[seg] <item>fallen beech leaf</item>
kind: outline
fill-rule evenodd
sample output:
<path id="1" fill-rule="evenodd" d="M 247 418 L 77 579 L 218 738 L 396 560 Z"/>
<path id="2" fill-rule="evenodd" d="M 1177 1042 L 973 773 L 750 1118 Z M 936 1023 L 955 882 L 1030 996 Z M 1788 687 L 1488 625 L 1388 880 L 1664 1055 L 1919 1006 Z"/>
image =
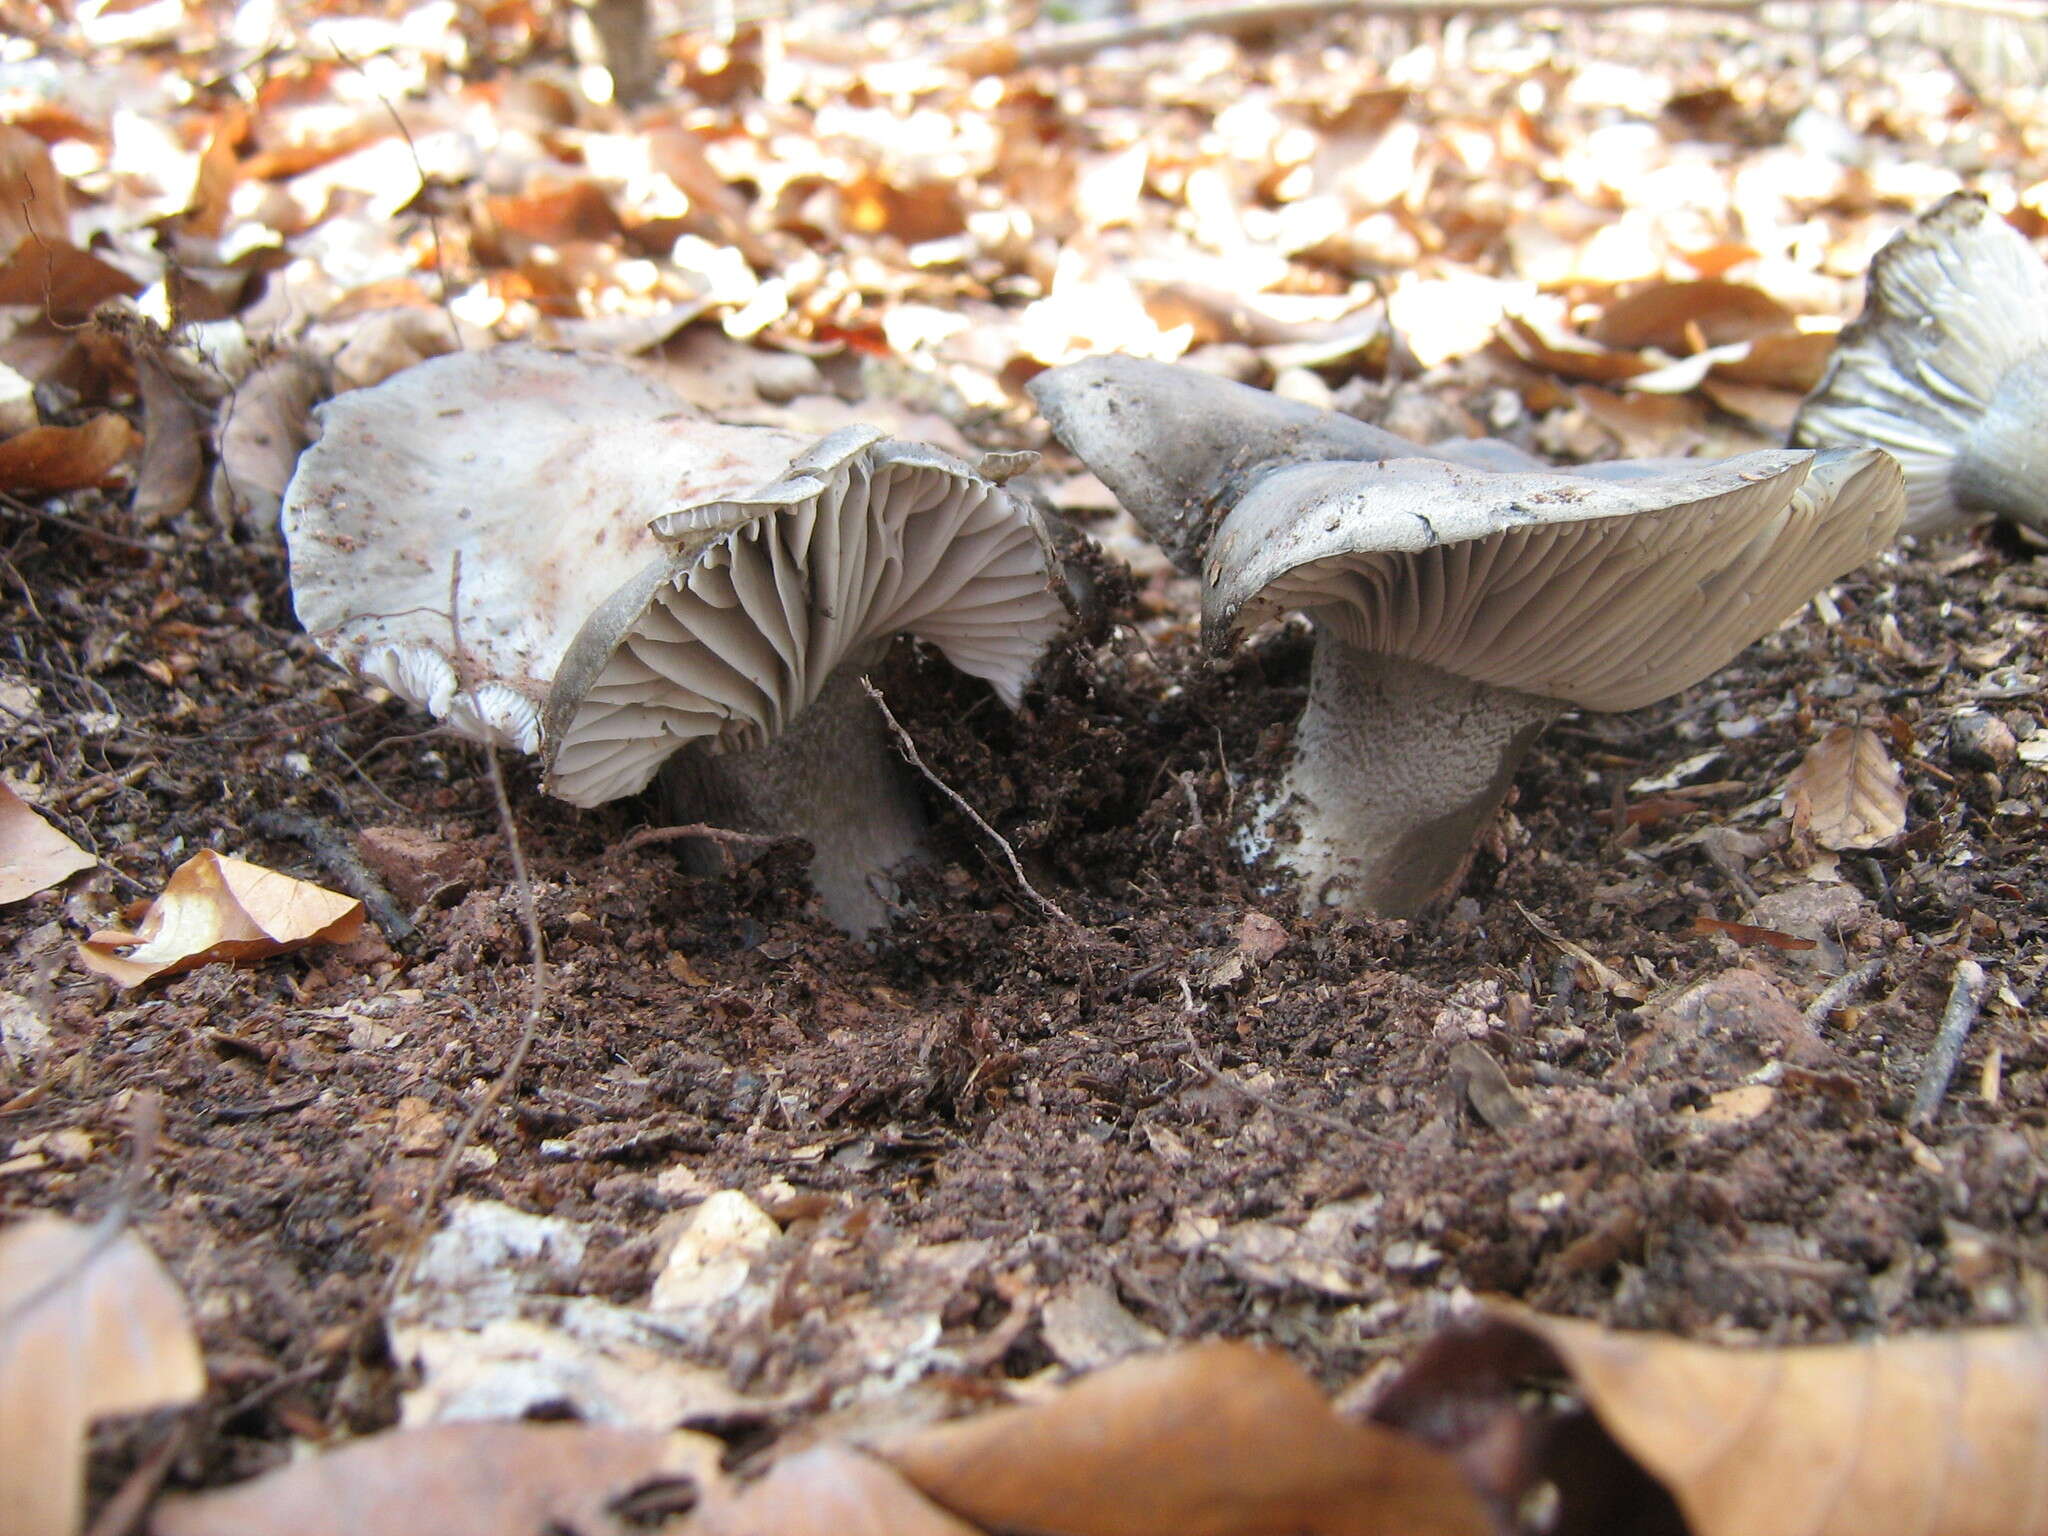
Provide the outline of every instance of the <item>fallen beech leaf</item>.
<path id="1" fill-rule="evenodd" d="M 94 866 L 98 861 L 44 819 L 5 784 L 0 782 L 0 904 L 12 903 L 54 886 L 78 871 Z"/>
<path id="2" fill-rule="evenodd" d="M 79 944 L 81 962 L 126 987 L 216 961 L 266 958 L 317 942 L 348 943 L 358 935 L 365 919 L 361 901 L 209 850 L 195 855 L 175 870 L 161 895 L 148 907 L 137 930 L 101 929 Z"/>
<path id="3" fill-rule="evenodd" d="M 1901 770 L 1889 755 L 1880 734 L 1863 726 L 1834 728 L 1813 746 L 1787 778 L 1783 790 L 1785 812 L 1796 824 L 1804 827 L 1821 847 L 1837 851 L 1882 847 L 1905 829 L 1907 802 Z"/>
<path id="4" fill-rule="evenodd" d="M 65 326 L 82 323 L 101 302 L 138 293 L 141 286 L 125 273 L 95 255 L 58 238 L 37 237 L 25 240 L 0 262 L 0 304 L 30 306 L 42 311 L 45 319 Z"/>
<path id="5" fill-rule="evenodd" d="M 2042 1372 L 2048 1345 L 2035 1330 L 2011 1328 L 1778 1350 L 1713 1347 L 1650 1334 L 1626 1334 L 1497 1303 L 1479 1328 L 1441 1337 L 1426 1348 L 1383 1396 L 1374 1417 L 1440 1439 L 1446 1406 L 1456 1404 L 1469 1469 L 1511 1503 L 1517 1490 L 1553 1480 L 1565 1513 L 1560 1529 L 1668 1530 L 1650 1521 L 1667 1494 L 1691 1536 L 2036 1536 L 2048 1529 L 2048 1393 Z M 1563 1372 L 1598 1422 L 1594 1434 L 1561 1435 L 1534 1427 L 1508 1394 L 1517 1382 Z M 1502 1453 L 1504 1420 L 1521 1430 L 1530 1460 Z M 1491 1416 L 1479 1399 L 1495 1397 Z"/>
<path id="6" fill-rule="evenodd" d="M 1340 1418 L 1301 1370 L 1282 1357 L 1236 1343 L 1213 1343 L 1132 1360 L 1089 1376 L 1043 1405 L 1002 1410 L 925 1431 L 885 1450 L 886 1458 L 928 1497 L 971 1523 L 992 1529 L 1056 1532 L 1063 1536 L 1360 1536 L 1397 1531 L 1413 1536 L 1487 1532 L 1488 1519 L 1447 1460 L 1418 1443 Z"/>
<path id="7" fill-rule="evenodd" d="M 1652 364 L 1636 352 L 1613 350 L 1575 335 L 1547 335 L 1534 323 L 1523 316 L 1509 315 L 1502 320 L 1501 337 L 1510 350 L 1527 363 L 1566 377 L 1598 383 L 1622 382 L 1650 371 Z"/>
<path id="8" fill-rule="evenodd" d="M 380 1433 L 219 1492 L 165 1498 L 151 1517 L 152 1536 L 407 1536 L 429 1530 L 437 1536 L 504 1536 L 516 1532 L 572 1531 L 587 1536 L 647 1529 L 663 1508 L 685 1507 L 699 1485 L 716 1476 L 716 1443 L 703 1436 L 574 1424 L 483 1422 Z"/>
<path id="9" fill-rule="evenodd" d="M 66 184 L 55 168 L 45 142 L 37 136 L 14 124 L 0 124 L 0 255 L 6 255 L 23 242 L 38 237 L 49 240 L 63 240 L 69 231 L 69 204 Z"/>
<path id="10" fill-rule="evenodd" d="M 737 1497 L 714 1501 L 698 1512 L 687 1528 L 691 1536 L 978 1536 L 976 1530 L 931 1503 L 888 1465 L 862 1453 L 827 1443 L 784 1460 Z"/>
<path id="11" fill-rule="evenodd" d="M 1793 329 L 1793 316 L 1782 304 L 1756 288 L 1717 279 L 1702 279 L 1694 281 L 1652 284 L 1610 304 L 1591 329 L 1592 338 L 1603 345 L 1623 349 L 1653 346 L 1673 356 L 1689 355 L 1695 350 L 1687 331 L 1692 327 L 1710 348 Z"/>
<path id="12" fill-rule="evenodd" d="M 1589 385 L 1574 386 L 1572 397 L 1594 420 L 1617 438 L 1625 454 L 1645 456 L 1679 455 L 1698 441 L 1705 421 L 1705 410 L 1696 399 L 1667 394 L 1617 394 Z"/>
<path id="13" fill-rule="evenodd" d="M 97 1417 L 192 1401 L 205 1389 L 205 1371 L 180 1291 L 154 1256 L 132 1232 L 100 1230 L 39 1214 L 0 1232 L 0 1504 L 8 1536 L 73 1536 L 81 1518 L 86 1430 Z"/>
<path id="14" fill-rule="evenodd" d="M 197 494 L 204 468 L 199 414 L 169 370 L 158 359 L 138 347 L 134 360 L 144 419 L 144 441 L 131 508 L 136 526 L 149 529 L 188 508 Z"/>
<path id="15" fill-rule="evenodd" d="M 39 494 L 80 489 L 105 483 L 115 469 L 141 442 L 140 436 L 126 418 L 106 412 L 76 427 L 38 426 L 0 443 L 0 490 L 21 494 Z"/>
<path id="16" fill-rule="evenodd" d="M 244 379 L 220 411 L 217 429 L 219 465 L 216 471 L 214 501 L 217 512 L 241 518 L 253 529 L 275 533 L 284 492 L 303 449 L 312 439 L 311 409 L 325 391 L 320 369 L 310 360 L 296 353 L 285 353 L 271 359 Z"/>

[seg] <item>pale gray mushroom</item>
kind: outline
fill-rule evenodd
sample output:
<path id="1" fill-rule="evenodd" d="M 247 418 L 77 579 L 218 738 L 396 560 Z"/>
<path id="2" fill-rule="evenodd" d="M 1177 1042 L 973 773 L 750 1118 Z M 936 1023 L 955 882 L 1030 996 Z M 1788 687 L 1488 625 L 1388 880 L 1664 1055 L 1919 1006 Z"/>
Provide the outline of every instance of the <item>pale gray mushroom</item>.
<path id="1" fill-rule="evenodd" d="M 283 511 L 299 617 L 328 654 L 474 738 L 541 756 L 550 793 L 585 807 L 641 791 L 671 759 L 670 790 L 679 816 L 810 840 L 813 880 L 833 920 L 858 933 L 886 919 L 893 893 L 887 872 L 916 852 L 923 825 L 917 797 L 857 682 L 898 633 L 921 637 L 1015 708 L 1034 667 L 1065 621 L 1046 535 L 1027 505 L 950 456 L 853 427 L 814 444 L 786 432 L 706 422 L 661 385 L 612 359 L 512 347 L 435 359 L 323 407 L 320 440 L 303 457 Z"/>
<path id="2" fill-rule="evenodd" d="M 1820 383 L 1802 406 L 1790 436 L 1795 446 L 1870 444 L 1889 450 L 1903 465 L 1908 505 L 1905 532 L 1939 534 L 1985 516 L 2000 515 L 2048 534 L 2048 268 L 2031 243 L 1975 194 L 1947 197 L 1896 234 L 1872 260 L 1863 314 L 1845 330 Z"/>
<path id="3" fill-rule="evenodd" d="M 1869 558 L 1896 533 L 1902 505 L 1898 467 L 1879 450 L 1767 451 L 1715 463 L 1613 464 L 1573 473 L 1523 467 L 1495 444 L 1428 450 L 1297 412 L 1242 386 L 1127 359 L 1098 359 L 1040 376 L 1033 391 L 1063 441 L 1093 467 L 1169 550 L 1200 555 L 1207 641 L 1222 650 L 1260 620 L 1299 610 L 1315 628 L 1310 690 L 1285 778 L 1245 828 L 1247 853 L 1272 852 L 1301 878 L 1304 904 L 1408 917 L 1455 883 L 1535 734 L 1565 709 L 1628 710 L 1668 696 L 1716 670 L 1832 580 Z M 1232 419 L 1246 423 L 1241 450 L 1230 450 Z M 1155 392 L 1174 406 L 1156 417 L 1145 409 Z M 1349 441 L 1370 444 L 1371 458 L 1344 452 Z"/>

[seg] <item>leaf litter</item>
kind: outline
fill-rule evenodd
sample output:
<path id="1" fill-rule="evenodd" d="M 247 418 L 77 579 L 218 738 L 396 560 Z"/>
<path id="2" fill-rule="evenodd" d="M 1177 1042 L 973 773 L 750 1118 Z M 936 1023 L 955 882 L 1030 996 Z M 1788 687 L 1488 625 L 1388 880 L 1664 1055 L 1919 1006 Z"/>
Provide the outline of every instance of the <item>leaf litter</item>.
<path id="1" fill-rule="evenodd" d="M 979 827 L 934 794 L 941 849 L 892 940 L 869 952 L 820 926 L 793 856 L 768 848 L 714 879 L 515 785 L 556 982 L 522 1080 L 490 1102 L 523 1014 L 516 893 L 475 756 L 325 669 L 292 624 L 268 519 L 317 400 L 452 348 L 526 338 L 628 350 L 717 415 L 820 432 L 858 420 L 964 451 L 1045 446 L 1020 390 L 1034 370 L 1107 345 L 1213 367 L 1424 436 L 1493 434 L 1555 456 L 1731 451 L 1773 443 L 1854 308 L 1868 255 L 1920 205 L 1969 183 L 2027 235 L 2046 232 L 2038 102 L 1953 39 L 1814 52 L 1760 18 L 1483 19 L 1464 31 L 1365 14 L 1266 37 L 1221 24 L 1134 48 L 1017 46 L 972 18 L 797 16 L 664 34 L 646 106 L 595 99 L 555 7 L 265 13 L 174 4 L 81 13 L 82 55 L 26 42 L 40 71 L 4 78 L 0 360 L 11 372 L 0 679 L 7 773 L 37 804 L 87 827 L 103 859 L 0 912 L 6 987 L 43 1034 L 9 1069 L 0 1194 L 7 1215 L 76 1208 L 125 1091 L 175 1082 L 155 1239 L 199 1308 L 218 1419 L 169 1476 L 205 1489 L 358 1434 L 377 1476 L 361 1487 L 333 1449 L 225 1495 L 266 1519 L 445 1517 L 738 1518 L 778 1529 L 821 1507 L 912 1529 L 1048 1519 L 1047 1490 L 1135 1530 L 1220 1471 L 1248 1529 L 1297 1517 L 1289 1460 L 1180 1462 L 1162 1431 L 1189 1402 L 1277 1402 L 1305 1445 L 1349 1444 L 1387 1374 L 1487 1290 L 1606 1324 L 1751 1346 L 1730 1352 L 1514 1318 L 1552 1398 L 1577 1392 L 1633 1462 L 1605 1485 L 1720 1530 L 1731 1487 L 1797 1491 L 1823 1465 L 1847 1512 L 1873 1493 L 1857 1356 L 1811 1423 L 1839 1438 L 1754 1480 L 1684 1474 L 1626 1414 L 1684 1416 L 1720 1370 L 1805 1371 L 1756 1346 L 1948 1328 L 1958 1352 L 2039 1311 L 2040 1039 L 2041 561 L 2006 531 L 1885 557 L 1687 697 L 1628 718 L 1571 721 L 1536 750 L 1457 903 L 1423 928 L 1308 920 L 1241 873 L 1224 841 L 1234 806 L 1279 764 L 1307 653 L 1285 629 L 1221 667 L 1199 660 L 1189 594 L 1057 455 L 1047 467 L 1076 521 L 1136 567 L 1084 566 L 1107 616 L 1046 678 L 1022 727 L 913 654 L 877 674 L 919 751 L 1090 939 L 1041 922 Z M 69 964 L 70 945 L 209 847 L 314 876 L 315 844 L 267 841 L 255 819 L 278 807 L 334 826 L 414 909 L 418 951 L 365 935 L 176 973 L 132 994 Z M 432 1267 L 379 1309 L 442 1156 L 452 1185 L 436 1233 L 549 1221 L 557 1250 L 498 1247 L 505 1288 Z M 570 1416 L 530 1477 L 478 1489 L 456 1417 Z M 1019 1504 L 985 1511 L 896 1455 L 926 1434 L 1012 1476 Z M 1578 1492 L 1500 1477 L 1499 1438 L 1446 1444 L 1499 1507 L 1535 1517 Z M 1144 1353 L 1216 1335 L 1256 1337 L 1306 1363 L 1342 1413 L 1267 1356 Z M 1624 1410 L 1594 1366 L 1608 1348 L 1681 1362 Z M 1059 1438 L 1105 1413 L 1128 1438 L 1112 1471 Z M 1968 955 L 1988 961 L 1965 1032 L 1935 1036 Z M 2022 1459 L 1949 1522 L 2015 1519 L 1997 1500 L 2034 1473 Z M 94 1498 L 138 1461 L 134 1443 L 102 1435 Z M 1462 1480 L 1409 1528 L 1464 1528 Z M 1952 1046 L 1940 1099 L 1920 1118 L 1913 1092 Z M 1886 1507 L 1934 1510 L 1948 1492 L 1923 1479 Z M 677 1425 L 723 1436 L 731 1479 Z"/>

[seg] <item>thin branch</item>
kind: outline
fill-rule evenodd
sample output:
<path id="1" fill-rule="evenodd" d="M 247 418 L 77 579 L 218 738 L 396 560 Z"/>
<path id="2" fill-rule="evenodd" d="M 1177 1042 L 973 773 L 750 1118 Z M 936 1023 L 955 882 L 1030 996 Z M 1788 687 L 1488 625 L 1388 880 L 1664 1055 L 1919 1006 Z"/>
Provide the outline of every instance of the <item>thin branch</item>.
<path id="1" fill-rule="evenodd" d="M 1768 0 L 1564 0 L 1335 0 L 1255 0 L 1251 3 L 1198 7 L 1163 17 L 1056 28 L 1012 40 L 987 39 L 950 52 L 945 61 L 955 67 L 988 73 L 1004 73 L 1036 67 L 1081 62 L 1107 50 L 1207 33 L 1234 34 L 1288 28 L 1335 16 L 1412 17 L 1456 15 L 1501 16 L 1542 10 L 1576 13 L 1655 9 L 1716 13 L 1748 13 L 1763 9 Z"/>
<path id="2" fill-rule="evenodd" d="M 1019 886 L 1046 913 L 1070 929 L 1081 931 L 1081 926 L 1056 903 L 1042 893 L 1030 882 L 1012 845 L 999 833 L 958 793 L 937 776 L 922 760 L 910 736 L 891 711 L 884 697 L 866 675 L 860 678 L 862 687 L 881 712 L 907 761 L 929 782 L 942 793 L 990 839 L 1001 849 Z"/>
<path id="3" fill-rule="evenodd" d="M 1980 963 L 1967 958 L 1959 962 L 1934 1045 L 1920 1078 L 1910 1119 L 1911 1124 L 1922 1127 L 1932 1124 L 1958 1066 L 1963 1046 L 1977 1018 L 1991 980 Z"/>
<path id="4" fill-rule="evenodd" d="M 622 840 L 613 851 L 623 853 L 653 845 L 689 839 L 704 839 L 718 846 L 725 869 L 730 873 L 736 862 L 733 850 L 737 848 L 766 848 L 783 839 L 779 835 L 748 832 L 701 823 L 641 828 Z"/>
<path id="5" fill-rule="evenodd" d="M 373 920 L 395 946 L 411 947 L 418 930 L 379 878 L 333 826 L 299 812 L 272 808 L 255 814 L 248 820 L 249 829 L 267 838 L 298 842 L 307 847 L 325 873 L 363 903 Z"/>
<path id="6" fill-rule="evenodd" d="M 1877 981 L 1883 970 L 1885 962 L 1881 956 L 1839 976 L 1817 995 L 1804 1014 L 1804 1023 L 1811 1028 L 1818 1028 L 1847 1006 Z"/>

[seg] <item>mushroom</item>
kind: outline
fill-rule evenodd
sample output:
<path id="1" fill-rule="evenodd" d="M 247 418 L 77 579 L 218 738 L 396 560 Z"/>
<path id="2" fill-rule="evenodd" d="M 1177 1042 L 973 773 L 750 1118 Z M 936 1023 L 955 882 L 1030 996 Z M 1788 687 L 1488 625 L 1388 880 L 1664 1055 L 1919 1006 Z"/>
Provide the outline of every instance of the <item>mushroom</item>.
<path id="1" fill-rule="evenodd" d="M 1571 473 L 1519 466 L 1495 444 L 1428 450 L 1312 418 L 1245 387 L 1131 359 L 1096 359 L 1040 376 L 1032 390 L 1057 432 L 1171 551 L 1200 556 L 1206 640 L 1222 650 L 1260 620 L 1300 610 L 1315 631 L 1309 693 L 1284 779 L 1242 830 L 1248 856 L 1272 852 L 1302 879 L 1304 905 L 1410 917 L 1455 883 L 1535 735 L 1565 709 L 1628 710 L 1663 698 L 1706 676 L 1896 534 L 1902 502 L 1898 467 L 1880 450 L 1763 451 L 1720 462 L 1614 463 Z M 1248 423 L 1241 452 L 1227 449 L 1234 420 Z M 1374 445 L 1371 457 L 1344 452 L 1351 441 Z M 1170 413 L 1149 414 L 1153 397 L 1172 401 Z"/>
<path id="2" fill-rule="evenodd" d="M 899 632 L 921 637 L 1015 708 L 1034 666 L 1065 622 L 1050 547 L 1036 517 L 1020 500 L 950 456 L 853 426 L 814 444 L 787 432 L 706 422 L 660 384 L 611 359 L 514 346 L 435 359 L 322 407 L 320 440 L 302 457 L 283 511 L 298 616 L 327 654 L 478 740 L 541 756 L 548 791 L 583 807 L 641 791 L 661 770 L 676 814 L 810 840 L 813 881 L 832 920 L 857 933 L 886 920 L 894 896 L 887 872 L 916 852 L 924 824 L 918 800 L 857 682 Z"/>
<path id="3" fill-rule="evenodd" d="M 2003 515 L 2048 534 L 2048 269 L 2032 244 L 1976 195 L 1960 193 L 1947 197 L 1894 235 L 1871 262 L 1863 314 L 1845 330 L 1818 386 L 1803 404 L 1790 434 L 1795 447 L 1870 443 L 1890 451 L 1904 467 L 1907 500 L 1906 533 L 1939 534 L 1986 515 Z"/>

